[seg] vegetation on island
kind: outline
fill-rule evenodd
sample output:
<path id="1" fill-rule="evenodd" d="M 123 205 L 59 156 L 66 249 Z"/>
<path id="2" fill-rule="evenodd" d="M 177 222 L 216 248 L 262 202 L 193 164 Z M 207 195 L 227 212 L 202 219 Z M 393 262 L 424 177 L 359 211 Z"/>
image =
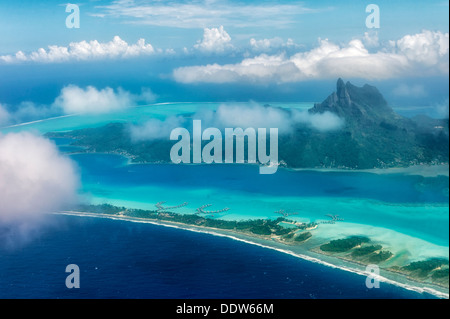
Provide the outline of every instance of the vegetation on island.
<path id="1" fill-rule="evenodd" d="M 226 220 L 218 218 L 213 218 L 198 214 L 179 214 L 171 212 L 154 210 L 131 209 L 123 207 L 119 207 L 108 204 L 102 205 L 82 205 L 77 209 L 81 212 L 85 212 L 118 216 L 123 216 L 150 219 L 150 220 L 181 223 L 186 225 L 199 226 L 240 232 L 252 236 L 261 236 L 278 240 L 287 244 L 301 244 L 313 236 L 308 230 L 315 227 L 317 223 L 297 223 L 282 216 L 276 219 L 234 220 Z M 391 252 L 383 249 L 382 245 L 374 243 L 366 236 L 350 236 L 346 238 L 334 240 L 320 246 L 318 252 L 339 253 L 339 257 L 345 258 L 365 264 L 378 264 L 386 261 L 395 255 Z M 445 287 L 449 287 L 449 260 L 444 258 L 430 258 L 426 260 L 412 262 L 405 266 L 391 265 L 388 269 L 402 273 L 416 280 L 431 282 Z M 288 222 L 290 227 L 283 227 Z"/>
<path id="2" fill-rule="evenodd" d="M 449 287 L 449 260 L 445 258 L 427 258 L 429 259 L 413 262 L 403 267 L 395 266 L 391 267 L 391 269 L 405 274 L 409 276 L 410 278 L 421 281 L 431 282 L 447 288 Z"/>
<path id="3" fill-rule="evenodd" d="M 444 269 L 439 269 L 434 271 L 431 276 L 432 282 L 440 285 L 448 287 L 449 285 L 449 269 L 448 267 Z"/>
<path id="4" fill-rule="evenodd" d="M 320 250 L 325 252 L 336 253 L 342 253 L 349 252 L 346 256 L 353 260 L 364 263 L 369 264 L 378 264 L 387 260 L 393 256 L 392 252 L 386 250 L 382 250 L 382 245 L 376 244 L 371 245 L 369 238 L 362 236 L 351 236 L 343 239 L 333 240 L 328 243 L 324 244 L 320 246 Z"/>
<path id="5" fill-rule="evenodd" d="M 432 277 L 433 279 L 438 280 L 443 278 L 447 278 L 447 282 L 448 281 L 449 273 L 449 268 L 445 268 L 447 269 L 439 269 L 434 271 Z"/>
<path id="6" fill-rule="evenodd" d="M 413 262 L 406 266 L 402 267 L 403 270 L 409 272 L 412 276 L 419 277 L 426 277 L 435 270 L 438 270 L 445 265 L 448 269 L 449 264 L 449 260 L 442 258 L 431 258 L 426 260 L 421 261 Z"/>
<path id="7" fill-rule="evenodd" d="M 310 238 L 311 236 L 312 238 L 312 236 L 311 232 L 303 232 L 299 234 L 298 234 L 294 237 L 294 241 L 299 242 L 303 242 Z"/>
<path id="8" fill-rule="evenodd" d="M 326 244 L 321 245 L 320 248 L 322 251 L 329 252 L 345 252 L 350 250 L 351 249 L 364 243 L 368 243 L 370 240 L 369 238 L 362 236 L 350 236 L 350 237 L 343 239 L 333 240 Z"/>
<path id="9" fill-rule="evenodd" d="M 393 256 L 393 253 L 389 251 L 380 251 L 380 252 L 370 255 L 368 260 L 371 263 L 377 264 L 387 260 Z"/>
<path id="10" fill-rule="evenodd" d="M 354 249 L 351 254 L 354 257 L 358 257 L 365 256 L 369 254 L 373 253 L 382 249 L 382 246 L 380 245 L 368 245 L 366 246 Z"/>
<path id="11" fill-rule="evenodd" d="M 276 219 L 266 219 L 244 220 L 234 221 L 236 220 L 226 220 L 218 218 L 213 218 L 196 214 L 181 214 L 170 212 L 153 210 L 131 209 L 123 207 L 119 207 L 107 204 L 101 205 L 83 205 L 79 207 L 79 211 L 103 214 L 118 215 L 164 221 L 182 223 L 187 225 L 208 227 L 213 228 L 238 231 L 253 235 L 266 236 L 279 236 L 278 239 L 282 241 L 296 236 L 294 241 L 298 243 L 303 241 L 312 236 L 309 232 L 296 235 L 295 233 L 300 230 L 305 230 L 314 227 L 316 223 L 297 223 L 284 217 L 279 217 Z M 281 225 L 287 222 L 294 226 L 292 227 L 285 227 Z"/>

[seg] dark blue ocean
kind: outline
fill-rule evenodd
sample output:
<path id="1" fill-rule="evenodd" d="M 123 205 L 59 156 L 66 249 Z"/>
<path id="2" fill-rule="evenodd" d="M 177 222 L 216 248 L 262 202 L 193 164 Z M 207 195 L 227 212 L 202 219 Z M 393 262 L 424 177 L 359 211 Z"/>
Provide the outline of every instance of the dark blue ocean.
<path id="1" fill-rule="evenodd" d="M 106 219 L 58 215 L 53 217 L 57 223 L 32 240 L 14 248 L 0 247 L 0 298 L 257 298 L 414 298 L 432 298 L 432 295 L 424 295 L 383 283 L 379 289 L 368 289 L 365 285 L 365 277 L 313 263 L 275 251 L 222 237 L 153 225 Z M 65 269 L 68 264 L 77 264 L 80 269 L 80 288 L 67 289 L 65 285 L 66 275 Z"/>

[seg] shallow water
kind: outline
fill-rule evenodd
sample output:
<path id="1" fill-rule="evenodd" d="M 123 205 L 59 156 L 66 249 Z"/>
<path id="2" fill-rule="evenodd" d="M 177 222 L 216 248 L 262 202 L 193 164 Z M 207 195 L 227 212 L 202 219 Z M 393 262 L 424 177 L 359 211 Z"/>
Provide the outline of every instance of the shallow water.
<path id="1" fill-rule="evenodd" d="M 116 155 L 98 154 L 77 154 L 71 156 L 78 164 L 81 169 L 83 182 L 83 191 L 89 195 L 87 200 L 99 204 L 104 202 L 131 207 L 147 209 L 154 209 L 157 202 L 165 201 L 167 206 L 174 206 L 188 201 L 188 205 L 175 211 L 182 213 L 194 213 L 198 207 L 207 204 L 213 204 L 208 210 L 218 210 L 226 207 L 231 208 L 227 213 L 215 214 L 214 218 L 235 219 L 274 218 L 279 217 L 275 212 L 281 209 L 299 214 L 289 217 L 302 222 L 329 220 L 326 214 L 339 215 L 345 221 L 332 226 L 345 227 L 351 224 L 363 224 L 391 230 L 424 240 L 436 245 L 448 247 L 449 236 L 448 195 L 444 192 L 448 185 L 448 177 L 441 176 L 425 178 L 420 176 L 397 174 L 386 174 L 380 175 L 368 173 L 341 172 L 295 171 L 281 169 L 274 175 L 259 175 L 257 166 L 239 165 L 213 165 L 129 164 L 125 158 Z"/>
<path id="2" fill-rule="evenodd" d="M 439 256 L 448 258 L 449 250 L 449 180 L 448 176 L 426 177 L 409 173 L 378 174 L 365 172 L 332 172 L 280 169 L 274 175 L 260 175 L 257 166 L 241 165 L 215 165 L 129 164 L 128 160 L 120 156 L 103 154 L 71 154 L 71 158 L 79 165 L 82 179 L 81 195 L 88 202 L 96 204 L 107 203 L 135 208 L 154 209 L 157 202 L 164 201 L 166 206 L 173 206 L 186 202 L 190 204 L 174 211 L 180 213 L 194 213 L 197 208 L 205 204 L 213 204 L 208 210 L 230 209 L 227 213 L 208 216 L 213 218 L 236 219 L 274 218 L 281 216 L 274 211 L 282 210 L 299 213 L 289 218 L 304 222 L 329 220 L 326 214 L 338 215 L 345 220 L 332 225 L 320 225 L 313 235 L 318 239 L 334 239 L 357 234 L 367 235 L 393 252 L 409 251 L 416 260 Z M 113 225 L 106 221 L 86 222 L 67 217 L 64 222 L 71 226 L 64 232 L 57 231 L 46 234 L 44 240 L 24 248 L 23 253 L 1 252 L 12 259 L 0 266 L 0 281 L 11 288 L 11 296 L 30 296 L 91 297 L 187 297 L 316 298 L 391 298 L 412 298 L 424 296 L 401 290 L 386 290 L 381 294 L 359 286 L 355 289 L 354 283 L 362 278 L 330 272 L 316 265 L 306 265 L 296 260 L 294 265 L 284 257 L 272 257 L 277 252 L 263 253 L 264 263 L 242 268 L 242 264 L 252 263 L 245 259 L 230 262 L 226 241 L 221 244 L 211 241 L 211 245 L 219 245 L 211 267 L 222 267 L 215 264 L 241 265 L 242 275 L 262 282 L 266 277 L 258 277 L 259 266 L 267 266 L 270 259 L 282 258 L 274 265 L 269 265 L 270 272 L 281 267 L 290 267 L 300 275 L 293 280 L 292 273 L 282 272 L 260 286 L 253 281 L 243 288 L 236 282 L 229 291 L 221 280 L 239 279 L 241 274 L 225 271 L 228 277 L 218 277 L 216 282 L 210 277 L 217 274 L 197 265 L 193 268 L 178 267 L 164 263 L 157 270 L 151 260 L 159 258 L 152 255 L 144 258 L 144 264 L 153 271 L 160 270 L 158 277 L 137 265 L 146 249 L 164 251 L 175 259 L 175 254 L 183 254 L 181 260 L 189 264 L 193 258 L 208 264 L 209 259 L 197 255 L 199 249 L 206 249 L 197 241 L 189 253 L 177 252 L 176 245 L 186 248 L 179 240 L 180 233 L 175 233 L 168 246 L 155 239 L 148 244 L 141 234 L 152 232 L 170 237 L 171 231 L 151 225 L 133 226 Z M 89 116 L 78 115 L 46 120 L 30 124 L 2 129 L 2 133 L 30 130 L 38 132 L 59 131 L 104 125 L 110 122 L 139 122 L 149 117 L 161 118 L 185 112 L 194 112 L 200 109 L 215 109 L 220 103 L 172 103 L 135 108 L 105 115 Z M 75 255 L 83 262 L 86 274 L 95 284 L 83 292 L 68 294 L 64 287 L 53 287 L 51 283 L 42 283 L 48 274 L 46 269 L 48 262 L 40 257 L 46 248 L 52 268 L 69 263 Z M 26 266 L 34 256 L 39 258 L 35 278 L 42 286 L 26 290 L 28 274 L 14 276 L 13 269 L 21 263 Z M 123 270 L 129 269 L 112 289 L 105 289 L 103 283 Z M 71 153 L 80 150 L 75 147 L 67 146 L 68 140 L 55 139 L 62 152 Z M 182 279 L 184 275 L 191 276 L 199 268 L 198 279 L 211 281 L 204 286 L 194 280 Z M 112 242 L 117 248 L 106 249 L 95 269 L 94 256 Z M 169 275 L 167 269 L 179 274 L 169 286 L 164 286 Z M 99 279 L 95 276 L 97 269 L 114 267 Z M 125 283 L 129 279 L 135 285 L 133 289 L 125 289 Z M 62 252 L 63 248 L 54 240 L 60 240 L 67 245 L 67 252 Z M 280 290 L 271 287 L 282 281 L 287 278 L 286 285 L 280 284 Z M 193 243 L 197 235 L 186 235 L 188 242 Z M 137 248 L 129 253 L 126 248 L 138 243 Z M 77 243 L 77 239 L 87 244 L 81 248 Z M 296 107 L 306 108 L 312 105 L 305 103 Z M 318 274 L 325 275 L 326 280 L 318 277 L 310 278 Z M 212 286 L 217 283 L 220 288 L 216 293 Z M 311 266 L 311 274 L 302 272 Z M 146 282 L 147 290 L 138 281 Z M 80 248 L 85 254 L 81 254 L 75 250 Z M 113 260 L 107 264 L 108 254 Z M 341 281 L 341 276 L 350 282 Z"/>
<path id="3" fill-rule="evenodd" d="M 154 118 L 163 119 L 170 116 L 207 110 L 214 110 L 223 103 L 211 102 L 186 102 L 182 103 L 163 103 L 129 108 L 105 114 L 81 114 L 69 115 L 36 121 L 3 128 L 0 127 L 0 131 L 4 133 L 15 132 L 26 130 L 31 130 L 41 133 L 81 129 L 85 128 L 102 126 L 112 122 L 127 122 L 140 123 L 150 118 Z M 301 110 L 307 110 L 315 104 L 311 102 L 287 103 L 283 103 L 273 102 L 271 105 L 283 108 L 295 108 Z M 233 104 L 243 105 L 249 104 L 244 102 L 233 102 Z"/>

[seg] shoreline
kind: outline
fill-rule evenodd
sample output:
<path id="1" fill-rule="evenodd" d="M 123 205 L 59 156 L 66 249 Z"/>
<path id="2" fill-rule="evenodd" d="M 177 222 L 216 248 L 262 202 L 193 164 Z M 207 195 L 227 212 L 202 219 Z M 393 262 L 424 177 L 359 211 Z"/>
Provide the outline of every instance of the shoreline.
<path id="1" fill-rule="evenodd" d="M 217 236 L 224 237 L 269 249 L 275 250 L 308 261 L 320 264 L 329 267 L 357 274 L 361 276 L 367 277 L 367 273 L 364 265 L 357 262 L 311 251 L 294 245 L 289 245 L 273 239 L 270 240 L 262 236 L 246 234 L 232 230 L 227 230 L 209 227 L 189 225 L 178 222 L 164 221 L 156 220 L 145 218 L 86 212 L 66 211 L 54 213 L 55 214 L 82 217 L 103 218 L 133 222 L 148 223 L 155 225 L 180 229 Z M 380 275 L 372 276 L 380 281 L 419 293 L 427 293 L 439 298 L 445 299 L 449 299 L 449 293 L 447 288 L 438 285 L 425 283 L 408 278 L 406 275 L 381 268 Z M 299 251 L 293 251 L 295 247 Z M 335 261 L 340 261 L 338 265 Z M 419 282 L 422 286 L 418 286 Z"/>
<path id="2" fill-rule="evenodd" d="M 301 168 L 290 167 L 278 165 L 278 169 L 296 172 L 306 171 L 328 173 L 326 172 L 336 173 L 366 173 L 380 175 L 399 174 L 425 177 L 426 178 L 433 178 L 441 176 L 450 177 L 450 163 L 441 163 L 439 164 L 417 164 L 405 167 L 400 166 L 398 167 L 374 168 L 368 169 L 340 168 L 319 168 L 315 167 Z M 124 157 L 124 160 L 128 166 L 137 165 L 152 165 L 156 164 L 181 165 L 167 161 L 147 162 L 135 162 L 133 155 L 114 151 L 108 152 L 97 152 L 88 151 L 84 152 L 78 152 L 70 153 L 70 155 L 96 154 L 113 155 Z M 265 167 L 257 163 L 241 163 L 237 165 L 250 165 L 260 167 L 258 166 Z M 210 165 L 204 162 L 196 164 L 197 163 L 181 164 L 182 165 Z M 215 165 L 232 165 L 229 163 L 212 163 Z M 62 146 L 73 146 L 71 145 L 59 145 Z M 82 148 L 87 146 L 78 146 Z M 60 138 L 58 137 L 50 137 L 53 138 Z"/>
<path id="3" fill-rule="evenodd" d="M 413 165 L 405 167 L 396 167 L 378 168 L 366 169 L 324 168 L 296 168 L 284 167 L 285 169 L 295 171 L 306 171 L 329 172 L 345 172 L 368 173 L 380 175 L 389 174 L 394 174 L 415 175 L 425 177 L 434 177 L 443 176 L 448 177 L 450 176 L 449 171 L 450 167 L 448 163 L 443 163 L 439 164 L 425 164 Z"/>

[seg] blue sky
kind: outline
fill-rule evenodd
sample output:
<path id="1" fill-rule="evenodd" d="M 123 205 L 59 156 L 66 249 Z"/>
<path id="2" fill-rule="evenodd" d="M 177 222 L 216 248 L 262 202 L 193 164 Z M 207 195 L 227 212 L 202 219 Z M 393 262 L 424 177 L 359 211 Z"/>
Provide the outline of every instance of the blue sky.
<path id="1" fill-rule="evenodd" d="M 157 101 L 192 100 L 321 101 L 333 90 L 337 78 L 342 77 L 359 85 L 369 83 L 377 86 L 393 105 L 448 105 L 448 1 L 232 1 L 199 0 L 193 1 L 98 0 L 76 2 L 80 9 L 80 29 L 66 28 L 66 3 L 59 1 L 30 1 L 4 1 L 0 3 L 0 107 L 16 110 L 25 101 L 46 105 L 52 103 L 64 87 L 71 85 L 82 87 L 92 86 L 100 90 L 106 87 L 117 88 L 121 87 L 133 94 L 137 94 L 144 88 L 151 89 Z M 376 3 L 380 9 L 380 29 L 368 29 L 365 23 L 368 14 L 365 10 L 369 3 Z"/>
<path id="2" fill-rule="evenodd" d="M 91 40 L 107 41 L 116 35 L 129 42 L 133 42 L 142 37 L 161 48 L 180 48 L 191 45 L 202 36 L 203 28 L 224 26 L 227 31 L 239 43 L 245 43 L 250 38 L 291 38 L 297 43 L 309 46 L 319 38 L 329 38 L 335 41 L 347 41 L 367 31 L 365 24 L 366 13 L 365 8 L 371 2 L 363 1 L 182 1 L 107 1 L 103 0 L 76 2 L 80 6 L 81 22 L 81 29 L 66 29 L 65 24 L 66 14 L 64 2 L 56 0 L 44 1 L 31 0 L 25 1 L 5 1 L 0 4 L 0 28 L 2 35 L 0 53 L 5 54 L 23 50 L 32 50 L 52 44 L 65 45 L 72 41 Z M 375 1 L 380 8 L 381 27 L 378 31 L 380 39 L 388 40 L 399 38 L 404 35 L 418 33 L 424 29 L 448 32 L 448 2 L 440 0 L 436 1 L 403 1 Z M 141 17 L 143 7 L 146 15 Z M 261 8 L 260 12 L 255 12 L 255 8 Z M 264 15 L 264 8 L 268 11 Z M 137 11 L 132 12 L 130 7 Z"/>

